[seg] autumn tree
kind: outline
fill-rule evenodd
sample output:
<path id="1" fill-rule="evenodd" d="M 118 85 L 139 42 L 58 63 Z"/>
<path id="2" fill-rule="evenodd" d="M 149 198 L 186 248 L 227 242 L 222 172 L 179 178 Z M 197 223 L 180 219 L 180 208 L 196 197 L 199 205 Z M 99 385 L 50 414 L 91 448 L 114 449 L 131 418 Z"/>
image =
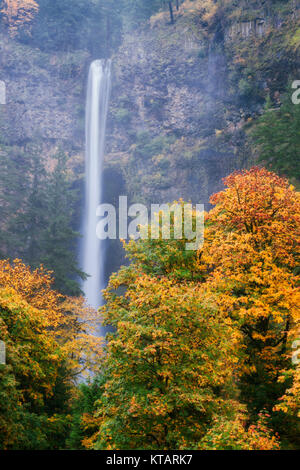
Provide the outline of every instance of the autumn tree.
<path id="1" fill-rule="evenodd" d="M 215 205 L 208 215 L 205 242 L 202 252 L 204 260 L 212 271 L 206 287 L 216 295 L 220 316 L 225 314 L 239 325 L 244 338 L 243 342 L 246 349 L 246 358 L 241 369 L 241 384 L 242 396 L 254 414 L 266 407 L 270 412 L 290 382 L 279 380 L 280 371 L 292 368 L 290 347 L 292 342 L 291 332 L 295 332 L 299 319 L 299 291 L 297 287 L 297 277 L 299 258 L 299 195 L 287 180 L 263 168 L 253 169 L 232 174 L 223 181 L 227 189 L 211 197 L 211 203 Z"/>
<path id="2" fill-rule="evenodd" d="M 296 320 L 295 258 L 298 196 L 286 181 L 263 169 L 253 169 L 247 172 L 235 173 L 226 179 L 227 189 L 211 199 L 217 206 L 207 215 L 205 244 L 198 252 L 185 250 L 186 240 L 149 239 L 129 242 L 125 247 L 132 263 L 112 276 L 105 294 L 106 304 L 102 309 L 105 322 L 114 328 L 114 333 L 108 335 L 107 354 L 101 371 L 103 375 L 95 389 L 89 387 L 81 397 L 82 418 L 77 420 L 77 440 L 80 435 L 84 447 L 99 449 L 231 449 L 266 450 L 279 448 L 279 438 L 271 429 L 278 428 L 274 419 L 273 407 L 288 385 L 277 380 L 289 364 L 287 328 L 292 333 Z M 97 403 L 85 405 L 89 396 L 93 396 Z M 265 315 L 270 316 L 266 329 Z M 172 218 L 171 235 L 174 229 Z"/>
<path id="3" fill-rule="evenodd" d="M 11 287 L 27 302 L 34 308 L 39 310 L 40 314 L 45 317 L 50 327 L 49 334 L 62 346 L 60 347 L 66 351 L 69 370 L 73 370 L 73 377 L 84 371 L 82 370 L 94 369 L 101 359 L 99 359 L 102 339 L 93 334 L 99 323 L 99 316 L 95 311 L 86 305 L 84 299 L 79 297 L 72 297 L 64 296 L 53 289 L 54 280 L 51 272 L 48 271 L 42 266 L 34 270 L 27 266 L 20 260 L 16 260 L 12 263 L 6 260 L 0 260 L 0 286 Z"/>
<path id="4" fill-rule="evenodd" d="M 47 424 L 47 420 L 51 417 L 42 411 L 53 395 L 59 376 L 59 372 L 65 358 L 62 350 L 48 330 L 52 323 L 51 318 L 47 318 L 46 314 L 31 304 L 15 289 L 8 283 L 3 283 L 1 278 L 0 286 L 0 322 L 1 340 L 5 342 L 7 355 L 5 365 L 0 366 L 0 374 L 1 392 L 3 403 L 7 403 L 7 407 L 1 407 L 0 423 L 1 435 L 0 445 L 2 449 L 17 448 L 43 448 L 47 441 L 45 432 L 40 429 Z M 54 409 L 54 414 L 58 411 Z"/>
<path id="5" fill-rule="evenodd" d="M 203 268 L 196 251 L 186 252 L 184 240 L 149 240 L 130 241 L 126 248 L 131 260 L 131 266 L 122 268 L 117 274 L 112 276 L 105 294 L 106 304 L 103 308 L 104 322 L 114 327 L 115 332 L 108 336 L 107 354 L 102 371 L 104 379 L 98 389 L 98 397 L 95 407 L 81 418 L 89 433 L 82 441 L 87 448 L 104 449 L 204 449 L 210 446 L 205 437 L 214 424 L 222 416 L 226 422 L 244 432 L 243 442 L 235 435 L 228 448 L 254 448 L 254 443 L 247 431 L 247 410 L 239 403 L 236 385 L 240 355 L 241 336 L 233 321 L 225 315 L 220 315 L 215 301 L 204 290 Z M 257 449 L 276 448 L 278 442 L 267 432 L 257 430 Z M 221 429 L 216 432 L 221 435 Z"/>
<path id="6" fill-rule="evenodd" d="M 38 3 L 34 0 L 4 0 L 2 3 L 2 8 L 1 13 L 8 28 L 11 35 L 15 36 L 20 28 L 28 27 L 28 26 L 32 21 L 38 11 Z"/>
<path id="7" fill-rule="evenodd" d="M 208 300 L 204 300 L 199 285 L 192 283 L 177 283 L 165 277 L 158 279 L 137 271 L 137 266 L 122 269 L 118 275 L 112 277 L 105 296 L 107 301 L 104 311 L 105 322 L 115 327 L 116 333 L 110 335 L 105 366 L 105 383 L 102 397 L 97 401 L 99 430 L 94 437 L 96 449 L 196 449 L 215 415 L 234 415 L 238 405 L 234 399 L 234 386 L 232 380 L 237 361 L 236 338 L 229 321 L 225 323 Z M 125 296 L 117 295 L 118 289 L 127 287 Z"/>
<path id="8" fill-rule="evenodd" d="M 93 318 L 93 313 L 85 307 L 82 299 L 65 298 L 53 290 L 51 274 L 41 268 L 33 271 L 18 260 L 12 264 L 7 261 L 0 261 L 0 339 L 6 343 L 7 359 L 5 365 L 0 366 L 0 394 L 7 403 L 7 408 L 0 407 L 1 448 L 38 449 L 62 447 L 69 425 L 68 413 L 72 387 L 77 377 L 97 365 L 98 370 L 101 359 L 101 339 L 91 335 Z"/>
<path id="9" fill-rule="evenodd" d="M 300 352 L 300 333 L 299 322 L 289 331 L 289 343 L 292 347 L 292 361 L 295 367 L 288 367 L 280 371 L 279 381 L 285 383 L 289 384 L 285 391 L 283 396 L 279 398 L 278 402 L 274 408 L 274 412 L 280 414 L 284 413 L 287 423 L 285 431 L 288 436 L 288 441 L 294 444 L 294 448 L 298 448 L 298 443 L 297 438 L 300 434 L 300 364 L 299 360 Z M 289 348 L 287 352 L 287 356 L 290 360 L 291 353 Z"/>
<path id="10" fill-rule="evenodd" d="M 280 445 L 279 436 L 275 434 L 270 427 L 270 416 L 265 413 L 260 413 L 257 422 L 248 426 L 245 425 L 247 419 L 246 415 L 238 411 L 232 419 L 227 419 L 223 417 L 216 417 L 210 428 L 204 437 L 201 442 L 201 450 L 280 450 Z"/>

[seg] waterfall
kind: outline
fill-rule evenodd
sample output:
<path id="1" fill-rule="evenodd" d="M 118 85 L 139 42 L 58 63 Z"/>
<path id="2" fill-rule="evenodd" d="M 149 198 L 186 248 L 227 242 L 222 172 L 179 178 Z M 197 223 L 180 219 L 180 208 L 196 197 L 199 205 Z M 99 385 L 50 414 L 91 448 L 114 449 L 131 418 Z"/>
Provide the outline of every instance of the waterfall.
<path id="1" fill-rule="evenodd" d="M 97 223 L 96 212 L 98 205 L 102 202 L 103 190 L 103 182 L 102 173 L 105 145 L 105 138 L 110 86 L 111 64 L 111 60 L 96 60 L 91 63 L 88 80 L 88 85 L 86 107 L 86 166 L 85 189 L 85 206 L 83 236 L 83 271 L 89 275 L 88 279 L 84 283 L 83 288 L 88 304 L 97 309 L 102 304 L 101 291 L 104 287 L 104 273 L 105 253 L 103 243 L 96 237 L 96 227 Z"/>

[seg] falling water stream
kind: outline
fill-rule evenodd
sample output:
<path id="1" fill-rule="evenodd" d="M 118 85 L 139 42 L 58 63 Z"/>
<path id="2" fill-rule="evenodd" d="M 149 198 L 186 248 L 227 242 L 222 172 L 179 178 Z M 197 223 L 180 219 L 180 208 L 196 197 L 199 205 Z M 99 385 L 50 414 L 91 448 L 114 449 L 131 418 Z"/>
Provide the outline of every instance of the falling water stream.
<path id="1" fill-rule="evenodd" d="M 83 271 L 90 276 L 84 282 L 83 289 L 89 305 L 97 309 L 102 303 L 101 291 L 104 287 L 104 278 L 105 256 L 104 244 L 96 237 L 96 229 L 97 223 L 96 210 L 98 206 L 102 201 L 103 191 L 103 179 L 102 175 L 105 143 L 106 126 L 110 88 L 111 60 L 96 60 L 91 63 L 89 72 L 86 108 L 86 168 L 85 191 L 85 206 L 83 232 Z"/>

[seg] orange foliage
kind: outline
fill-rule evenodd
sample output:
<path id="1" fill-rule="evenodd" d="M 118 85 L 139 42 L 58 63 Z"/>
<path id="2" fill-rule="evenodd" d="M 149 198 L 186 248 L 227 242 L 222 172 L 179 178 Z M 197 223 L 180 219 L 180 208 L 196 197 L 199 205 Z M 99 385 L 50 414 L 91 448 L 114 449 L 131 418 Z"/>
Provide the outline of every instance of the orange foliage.
<path id="1" fill-rule="evenodd" d="M 23 395 L 30 399 L 42 402 L 44 396 L 51 396 L 54 388 L 57 376 L 58 370 L 64 358 L 57 344 L 52 336 L 48 334 L 48 330 L 49 323 L 43 315 L 40 315 L 40 311 L 31 305 L 15 290 L 11 287 L 0 285 L 0 329 L 1 339 L 5 342 L 8 359 L 8 365 L 12 364 L 18 377 L 23 376 L 30 379 L 25 389 L 23 389 Z"/>
<path id="2" fill-rule="evenodd" d="M 72 385 L 73 379 L 91 370 L 99 370 L 99 364 L 102 360 L 101 351 L 101 339 L 92 334 L 97 320 L 96 312 L 86 307 L 82 298 L 66 298 L 53 290 L 51 274 L 42 267 L 33 271 L 19 260 L 15 260 L 12 264 L 6 260 L 0 260 L 0 339 L 6 343 L 6 364 L 0 367 L 0 443 L 1 449 L 20 448 L 35 445 L 45 447 L 50 436 L 60 435 L 65 432 L 70 422 L 70 416 L 61 414 L 55 407 L 56 393 L 67 400 L 77 391 Z"/>
<path id="3" fill-rule="evenodd" d="M 5 23 L 8 25 L 9 31 L 12 36 L 16 35 L 19 28 L 29 24 L 33 19 L 38 10 L 39 7 L 35 0 L 5 0 L 4 5 L 1 12 L 4 17 Z"/>
<path id="4" fill-rule="evenodd" d="M 101 359 L 101 351 L 102 339 L 93 334 L 99 320 L 97 312 L 86 306 L 83 298 L 64 297 L 52 289 L 53 280 L 50 272 L 45 271 L 43 266 L 33 271 L 20 260 L 16 260 L 11 265 L 8 260 L 0 260 L 0 287 L 15 293 L 40 319 L 42 323 L 42 327 L 54 341 L 58 341 L 72 371 L 75 376 L 88 370 L 97 368 Z"/>
<path id="5" fill-rule="evenodd" d="M 294 369 L 286 370 L 281 371 L 281 375 L 279 381 L 284 381 L 289 377 L 292 381 L 292 385 L 286 390 L 284 395 L 280 398 L 279 403 L 274 407 L 274 411 L 282 411 L 287 414 L 293 416 L 300 418 L 300 363 L 298 363 L 299 359 L 299 347 L 297 351 L 293 348 L 297 360 Z M 300 329 L 296 327 L 297 328 L 292 329 L 289 336 L 290 338 L 290 343 L 293 344 L 293 339 L 298 338 L 295 342 L 296 346 L 299 345 Z"/>
<path id="6" fill-rule="evenodd" d="M 267 421 L 268 415 L 260 414 L 258 421 L 255 425 L 251 425 L 247 429 L 244 423 L 246 417 L 239 411 L 232 420 L 224 419 L 224 417 L 216 417 L 213 422 L 212 426 L 201 442 L 201 448 L 204 450 L 280 450 L 279 435 L 274 435 L 267 425 Z"/>
<path id="7" fill-rule="evenodd" d="M 294 383 L 282 401 L 282 407 L 294 411 L 299 399 L 299 372 L 292 369 L 290 343 L 297 338 L 296 331 L 299 324 L 299 293 L 296 282 L 296 270 L 299 253 L 299 195 L 287 180 L 261 168 L 254 168 L 248 171 L 236 172 L 224 180 L 226 189 L 210 199 L 215 206 L 206 217 L 205 243 L 199 253 L 188 253 L 178 241 L 130 241 L 126 248 L 133 263 L 112 276 L 104 295 L 106 303 L 102 310 L 105 322 L 115 328 L 115 333 L 110 335 L 103 370 L 104 381 L 94 414 L 84 415 L 83 424 L 88 435 L 83 443 L 87 448 L 111 450 L 145 448 L 170 449 L 229 449 L 270 450 L 279 448 L 279 437 L 270 427 L 270 415 L 258 413 L 262 410 L 270 411 L 280 396 L 284 394 L 287 384 L 278 382 L 278 378 L 286 369 L 294 375 Z"/>
<path id="8" fill-rule="evenodd" d="M 224 180 L 227 189 L 211 197 L 211 203 L 216 205 L 207 216 L 207 227 L 202 258 L 213 271 L 207 284 L 210 290 L 216 293 L 220 311 L 241 323 L 246 343 L 255 352 L 244 371 L 248 374 L 255 374 L 257 365 L 262 364 L 265 371 L 265 381 L 276 382 L 280 369 L 284 369 L 285 364 L 291 364 L 291 352 L 285 357 L 291 340 L 296 339 L 296 331 L 300 318 L 299 309 L 300 297 L 297 285 L 296 267 L 299 259 L 299 240 L 300 196 L 285 178 L 281 178 L 275 174 L 263 168 L 252 168 L 251 170 L 234 173 Z"/>

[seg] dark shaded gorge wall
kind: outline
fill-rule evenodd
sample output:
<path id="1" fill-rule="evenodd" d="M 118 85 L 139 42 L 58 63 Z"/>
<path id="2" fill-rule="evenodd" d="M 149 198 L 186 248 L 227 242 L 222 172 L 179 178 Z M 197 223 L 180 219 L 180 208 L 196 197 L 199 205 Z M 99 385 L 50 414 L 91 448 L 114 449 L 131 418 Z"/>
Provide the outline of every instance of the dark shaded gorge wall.
<path id="1" fill-rule="evenodd" d="M 180 199 L 201 203 L 208 203 L 210 195 L 222 188 L 222 178 L 234 170 L 249 166 L 255 162 L 255 155 L 249 145 L 248 128 L 261 112 L 268 94 L 276 101 L 286 90 L 290 81 L 300 76 L 299 65 L 299 2 L 277 2 L 278 8 L 268 10 L 265 2 L 250 2 L 248 9 L 238 10 L 210 29 L 194 16 L 179 15 L 173 27 L 163 18 L 125 36 L 119 52 L 114 55 L 114 75 L 108 132 L 106 161 L 107 167 L 115 168 L 123 175 L 128 193 L 135 202 L 167 202 Z"/>
<path id="2" fill-rule="evenodd" d="M 216 24 L 210 30 L 201 23 L 201 18 L 180 15 L 173 26 L 167 23 L 168 16 L 125 35 L 121 48 L 113 55 L 113 79 L 107 137 L 106 168 L 113 171 L 111 179 L 117 174 L 125 183 L 126 191 L 132 199 L 150 202 L 165 202 L 180 198 L 197 202 L 207 202 L 211 194 L 221 188 L 221 179 L 233 170 L 251 164 L 252 158 L 246 138 L 247 125 L 261 113 L 268 92 L 273 98 L 284 92 L 290 80 L 299 78 L 299 2 L 276 2 L 286 8 L 264 18 L 266 8 L 254 9 L 249 3 L 249 8 Z M 84 128 L 85 94 L 88 67 L 92 58 L 89 52 L 80 49 L 69 53 L 39 50 L 19 43 L 2 34 L 0 38 L 0 79 L 5 81 L 7 90 L 7 105 L 1 108 L 0 134 L 9 145 L 22 147 L 35 141 L 41 145 L 43 154 L 50 155 L 59 145 L 74 158 L 71 165 L 78 178 L 82 177 L 84 166 Z"/>

